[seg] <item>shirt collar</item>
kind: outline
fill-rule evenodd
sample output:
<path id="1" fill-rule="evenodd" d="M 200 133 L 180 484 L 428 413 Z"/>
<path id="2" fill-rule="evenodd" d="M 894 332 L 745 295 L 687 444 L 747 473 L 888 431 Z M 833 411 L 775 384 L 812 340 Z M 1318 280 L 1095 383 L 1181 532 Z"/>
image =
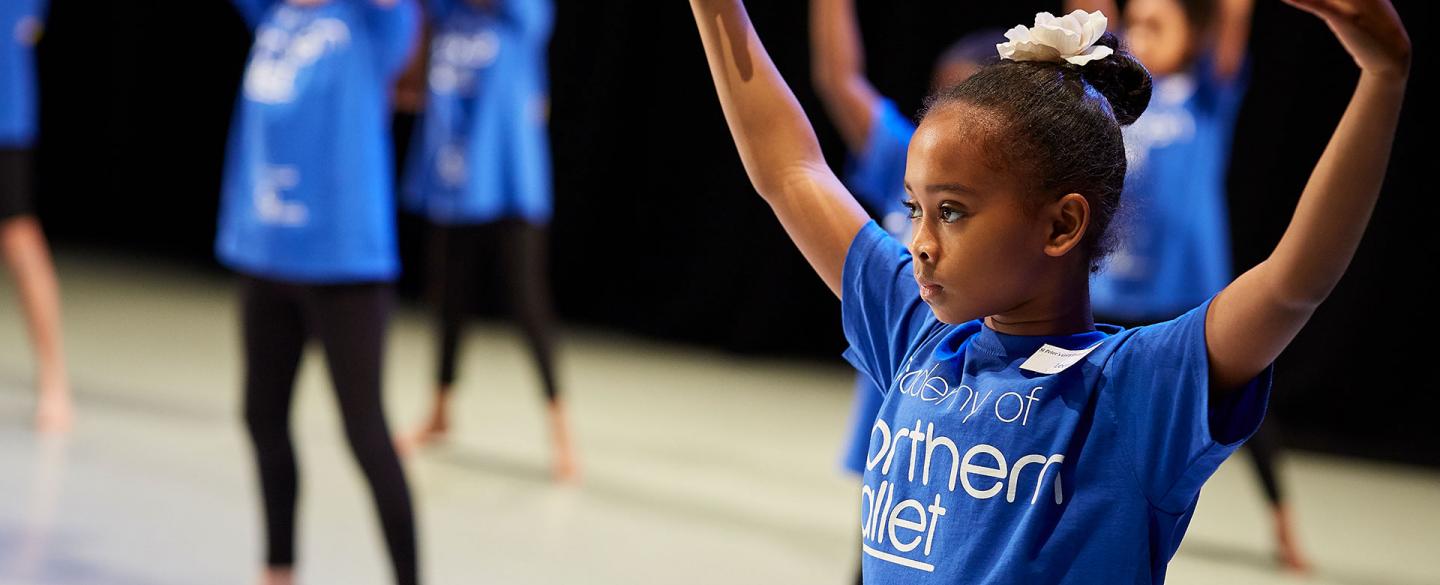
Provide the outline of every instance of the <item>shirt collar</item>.
<path id="1" fill-rule="evenodd" d="M 1069 350 L 1075 350 L 1087 348 L 1121 331 L 1122 327 L 1106 324 L 1096 324 L 1096 330 L 1067 335 L 1028 336 L 1004 334 L 993 329 L 978 319 L 955 326 L 943 337 L 937 346 L 934 355 L 937 360 L 947 360 L 964 355 L 967 346 L 997 357 L 1012 358 L 1027 357 L 1046 344 Z"/>

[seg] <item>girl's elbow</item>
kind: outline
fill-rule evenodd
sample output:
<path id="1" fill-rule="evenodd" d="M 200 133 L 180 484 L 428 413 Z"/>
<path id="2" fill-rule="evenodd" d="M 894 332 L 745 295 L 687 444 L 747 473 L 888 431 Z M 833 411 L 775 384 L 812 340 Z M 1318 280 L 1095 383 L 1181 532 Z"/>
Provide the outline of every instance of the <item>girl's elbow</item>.
<path id="1" fill-rule="evenodd" d="M 1287 313 L 1296 313 L 1311 314 L 1327 299 L 1332 292 L 1336 283 L 1332 282 L 1304 282 L 1297 278 L 1292 281 L 1284 282 L 1271 288 L 1271 302 L 1279 309 Z"/>
<path id="2" fill-rule="evenodd" d="M 1310 314 L 1329 297 L 1336 284 L 1335 279 L 1323 278 L 1305 274 L 1303 270 L 1297 269 L 1285 270 L 1272 259 L 1255 268 L 1260 279 L 1261 286 L 1255 290 L 1262 295 L 1265 303 L 1271 307 L 1273 311 L 1288 314 Z"/>
<path id="3" fill-rule="evenodd" d="M 768 202 L 772 203 L 789 198 L 800 192 L 814 190 L 816 183 L 816 179 L 809 168 L 805 165 L 799 165 L 790 168 L 780 169 L 769 172 L 755 172 L 749 173 L 752 184 L 760 196 Z"/>

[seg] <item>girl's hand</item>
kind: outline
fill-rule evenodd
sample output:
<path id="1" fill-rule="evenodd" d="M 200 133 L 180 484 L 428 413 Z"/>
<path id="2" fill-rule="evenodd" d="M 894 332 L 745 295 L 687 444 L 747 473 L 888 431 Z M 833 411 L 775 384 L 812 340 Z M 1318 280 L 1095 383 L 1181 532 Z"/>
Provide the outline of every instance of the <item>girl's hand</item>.
<path id="1" fill-rule="evenodd" d="M 1289 4 L 1323 19 L 1364 72 L 1402 80 L 1408 78 L 1411 60 L 1411 42 L 1405 29 L 1389 0 L 1283 0 Z"/>

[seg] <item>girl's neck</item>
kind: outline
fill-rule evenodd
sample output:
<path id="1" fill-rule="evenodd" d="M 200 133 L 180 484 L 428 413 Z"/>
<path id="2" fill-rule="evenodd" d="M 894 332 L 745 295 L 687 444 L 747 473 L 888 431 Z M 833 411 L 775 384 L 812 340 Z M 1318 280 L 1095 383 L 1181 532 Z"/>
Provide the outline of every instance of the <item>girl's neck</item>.
<path id="1" fill-rule="evenodd" d="M 985 317 L 984 323 L 999 333 L 1026 336 L 1052 336 L 1067 335 L 1091 331 L 1095 329 L 1089 294 L 1089 269 L 1077 274 L 1069 275 L 1054 286 L 1043 287 L 1046 292 L 1008 310 Z"/>

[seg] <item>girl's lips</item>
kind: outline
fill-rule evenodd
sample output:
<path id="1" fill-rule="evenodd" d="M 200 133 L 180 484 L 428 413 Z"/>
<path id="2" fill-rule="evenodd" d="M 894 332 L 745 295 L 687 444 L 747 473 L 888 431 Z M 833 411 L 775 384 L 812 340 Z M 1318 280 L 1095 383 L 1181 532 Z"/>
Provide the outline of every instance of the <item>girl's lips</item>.
<path id="1" fill-rule="evenodd" d="M 943 286 L 939 285 L 927 280 L 917 279 L 917 283 L 920 288 L 920 296 L 925 299 L 935 296 L 943 292 Z"/>

